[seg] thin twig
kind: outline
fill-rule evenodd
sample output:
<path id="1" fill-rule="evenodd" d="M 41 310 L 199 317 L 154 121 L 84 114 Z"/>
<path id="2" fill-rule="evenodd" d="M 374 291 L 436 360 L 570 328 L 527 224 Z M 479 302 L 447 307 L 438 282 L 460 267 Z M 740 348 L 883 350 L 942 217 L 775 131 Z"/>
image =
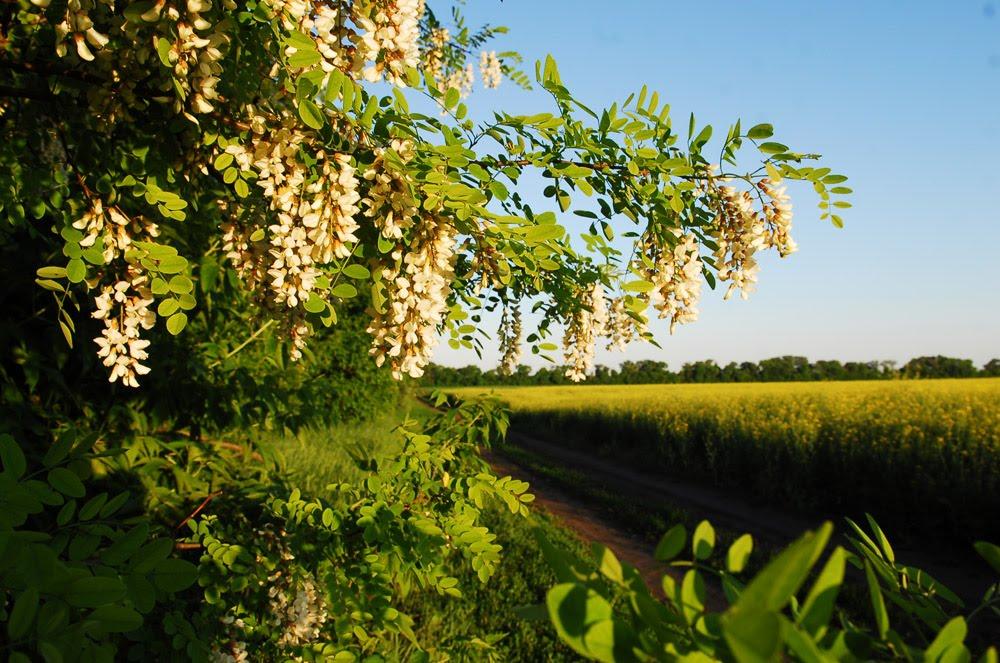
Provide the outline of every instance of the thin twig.
<path id="1" fill-rule="evenodd" d="M 216 497 L 221 496 L 223 491 L 220 490 L 208 495 L 197 508 L 186 517 L 176 526 L 175 531 L 179 530 L 188 522 L 195 517 Z"/>

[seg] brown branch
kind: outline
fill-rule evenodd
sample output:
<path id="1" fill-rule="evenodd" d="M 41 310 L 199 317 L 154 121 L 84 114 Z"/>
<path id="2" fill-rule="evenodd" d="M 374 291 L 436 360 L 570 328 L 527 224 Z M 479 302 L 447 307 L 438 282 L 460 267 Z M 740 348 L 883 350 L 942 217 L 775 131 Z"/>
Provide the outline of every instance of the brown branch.
<path id="1" fill-rule="evenodd" d="M 215 498 L 223 494 L 221 490 L 210 494 L 205 498 L 199 506 L 186 517 L 176 526 L 175 531 L 180 530 L 185 524 L 198 515 L 201 511 L 205 509 L 210 502 Z"/>

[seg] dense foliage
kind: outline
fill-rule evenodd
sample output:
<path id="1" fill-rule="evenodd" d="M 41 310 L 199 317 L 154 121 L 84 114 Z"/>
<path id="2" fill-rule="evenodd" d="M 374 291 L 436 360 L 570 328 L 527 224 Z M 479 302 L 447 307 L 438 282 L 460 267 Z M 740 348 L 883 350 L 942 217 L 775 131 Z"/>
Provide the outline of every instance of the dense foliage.
<path id="1" fill-rule="evenodd" d="M 1000 510 L 1000 379 L 985 378 L 976 380 L 734 385 L 536 387 L 501 389 L 492 392 L 511 406 L 514 425 L 557 443 L 582 447 L 646 471 L 699 480 L 740 490 L 786 508 L 807 513 L 859 515 L 868 511 L 900 533 L 959 537 L 995 535 Z M 472 394 L 478 390 L 466 389 L 455 393 Z"/>
<path id="2" fill-rule="evenodd" d="M 581 559 L 551 546 L 546 552 L 562 582 L 549 591 L 544 608 L 563 640 L 586 658 L 603 661 L 705 660 L 764 661 L 797 660 L 809 662 L 847 660 L 970 661 L 980 648 L 982 663 L 994 663 L 999 659 L 995 647 L 978 647 L 969 642 L 970 627 L 1000 616 L 1000 581 L 990 585 L 979 603 L 967 606 L 952 591 L 922 571 L 900 561 L 876 521 L 868 518 L 868 531 L 849 520 L 848 549 L 838 545 L 827 553 L 833 529 L 829 523 L 805 534 L 769 562 L 759 573 L 747 579 L 745 571 L 755 547 L 752 537 L 744 534 L 717 556 L 715 528 L 703 520 L 690 535 L 683 526 L 672 527 L 656 547 L 656 557 L 674 567 L 662 579 L 663 602 L 656 599 L 635 569 L 619 561 L 609 549 L 595 545 L 591 559 Z M 860 572 L 867 587 L 868 624 L 838 607 L 848 573 Z M 975 547 L 1000 579 L 1000 548 L 980 541 Z"/>
<path id="3" fill-rule="evenodd" d="M 592 370 L 594 348 L 602 336 L 615 346 L 646 337 L 647 310 L 680 325 L 695 320 L 702 282 L 747 297 L 758 280 L 758 251 L 794 252 L 786 179 L 808 182 L 820 198 L 821 216 L 840 226 L 847 179 L 771 138 L 771 125 L 731 125 L 720 142 L 693 117 L 679 130 L 658 95 L 645 90 L 595 112 L 572 97 L 551 57 L 536 65 L 534 80 L 548 96 L 551 111 L 519 116 L 500 112 L 477 126 L 463 103 L 478 63 L 485 88 L 509 81 L 530 87 L 516 54 L 485 50 L 502 28 L 470 29 L 456 10 L 448 27 L 420 0 L 186 0 L 18 0 L 0 4 L 0 251 L 4 281 L 1 438 L 0 605 L 8 660 L 337 660 L 396 652 L 405 640 L 413 658 L 476 657 L 493 644 L 487 638 L 420 642 L 404 603 L 415 592 L 461 595 L 455 560 L 480 583 L 494 574 L 502 550 L 483 520 L 489 502 L 521 517 L 531 499 L 526 484 L 486 472 L 474 449 L 505 431 L 506 420 L 492 403 L 462 405 L 419 427 L 403 427 L 398 454 L 366 465 L 364 478 L 336 481 L 319 494 L 304 494 L 281 470 L 281 461 L 249 433 L 262 429 L 294 429 L 376 411 L 395 394 L 383 374 L 362 363 L 361 346 L 394 377 L 421 376 L 442 331 L 454 346 L 475 347 L 489 336 L 479 314 L 501 307 L 504 367 L 516 366 L 522 342 L 519 301 L 544 315 L 539 329 L 524 339 L 538 355 L 559 349 L 545 340 L 561 325 L 568 377 L 579 380 Z M 538 173 L 546 180 L 541 205 L 529 204 L 525 188 Z M 582 242 L 566 228 L 580 218 Z"/>
<path id="4" fill-rule="evenodd" d="M 868 380 L 903 378 L 922 378 L 987 377 L 1000 375 L 1000 360 L 992 360 L 977 370 L 972 361 L 938 356 L 914 358 L 897 370 L 894 362 L 842 362 L 835 360 L 810 361 L 801 356 L 781 356 L 754 362 L 732 362 L 720 367 L 713 359 L 686 363 L 677 372 L 671 371 L 665 362 L 653 360 L 623 361 L 617 369 L 597 364 L 587 381 L 591 384 L 661 384 L 684 383 Z M 541 367 L 534 371 L 522 364 L 510 373 L 494 370 L 485 371 L 474 365 L 451 367 L 431 363 L 420 382 L 427 386 L 480 386 L 507 385 L 514 386 L 567 384 L 571 381 L 565 376 L 565 367 Z"/>

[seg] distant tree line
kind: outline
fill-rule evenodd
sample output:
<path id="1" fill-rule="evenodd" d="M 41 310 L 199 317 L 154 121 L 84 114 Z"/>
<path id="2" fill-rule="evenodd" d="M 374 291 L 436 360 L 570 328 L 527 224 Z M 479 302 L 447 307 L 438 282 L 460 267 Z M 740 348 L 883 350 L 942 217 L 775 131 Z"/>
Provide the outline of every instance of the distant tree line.
<path id="1" fill-rule="evenodd" d="M 601 365 L 596 366 L 594 374 L 587 379 L 589 384 L 640 384 L 685 383 L 807 381 L 825 381 L 991 377 L 1000 376 L 1000 359 L 993 359 L 978 369 L 971 360 L 939 356 L 916 357 L 899 368 L 896 361 L 842 362 L 835 360 L 822 360 L 811 362 L 804 356 L 782 356 L 754 362 L 731 362 L 721 367 L 713 359 L 686 363 L 677 371 L 671 371 L 666 362 L 651 360 L 625 361 L 616 369 Z M 540 368 L 533 372 L 527 365 L 520 365 L 512 375 L 503 375 L 494 369 L 485 371 L 474 365 L 456 368 L 432 364 L 427 367 L 421 383 L 428 386 L 539 385 L 572 384 L 565 376 L 565 368 L 558 366 Z"/>

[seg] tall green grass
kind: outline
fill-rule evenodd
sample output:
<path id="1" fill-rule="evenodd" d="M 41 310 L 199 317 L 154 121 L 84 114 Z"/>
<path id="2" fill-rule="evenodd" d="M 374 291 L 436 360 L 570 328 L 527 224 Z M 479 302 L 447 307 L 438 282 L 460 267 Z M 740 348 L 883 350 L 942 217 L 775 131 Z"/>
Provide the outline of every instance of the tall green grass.
<path id="1" fill-rule="evenodd" d="M 560 642 L 549 622 L 527 621 L 518 615 L 518 608 L 543 602 L 547 590 L 556 583 L 556 578 L 543 558 L 535 536 L 535 531 L 552 543 L 582 553 L 584 546 L 574 535 L 539 513 L 523 519 L 498 508 L 487 511 L 485 520 L 504 549 L 501 563 L 495 575 L 484 585 L 463 559 L 452 560 L 450 573 L 459 578 L 463 596 L 459 598 L 444 597 L 432 592 L 416 592 L 407 598 L 403 607 L 415 620 L 418 639 L 424 644 L 443 649 L 456 642 L 479 637 L 493 642 L 493 651 L 470 649 L 469 660 L 530 661 L 568 661 L 580 658 Z M 433 412 L 416 401 L 405 401 L 396 409 L 387 411 L 371 421 L 339 424 L 286 436 L 271 434 L 263 439 L 277 446 L 284 457 L 287 470 L 306 494 L 319 495 L 332 482 L 358 479 L 364 472 L 355 459 L 387 457 L 400 446 L 393 429 L 405 420 L 425 421 Z M 407 642 L 400 640 L 395 656 L 400 660 L 411 660 L 415 653 Z"/>

